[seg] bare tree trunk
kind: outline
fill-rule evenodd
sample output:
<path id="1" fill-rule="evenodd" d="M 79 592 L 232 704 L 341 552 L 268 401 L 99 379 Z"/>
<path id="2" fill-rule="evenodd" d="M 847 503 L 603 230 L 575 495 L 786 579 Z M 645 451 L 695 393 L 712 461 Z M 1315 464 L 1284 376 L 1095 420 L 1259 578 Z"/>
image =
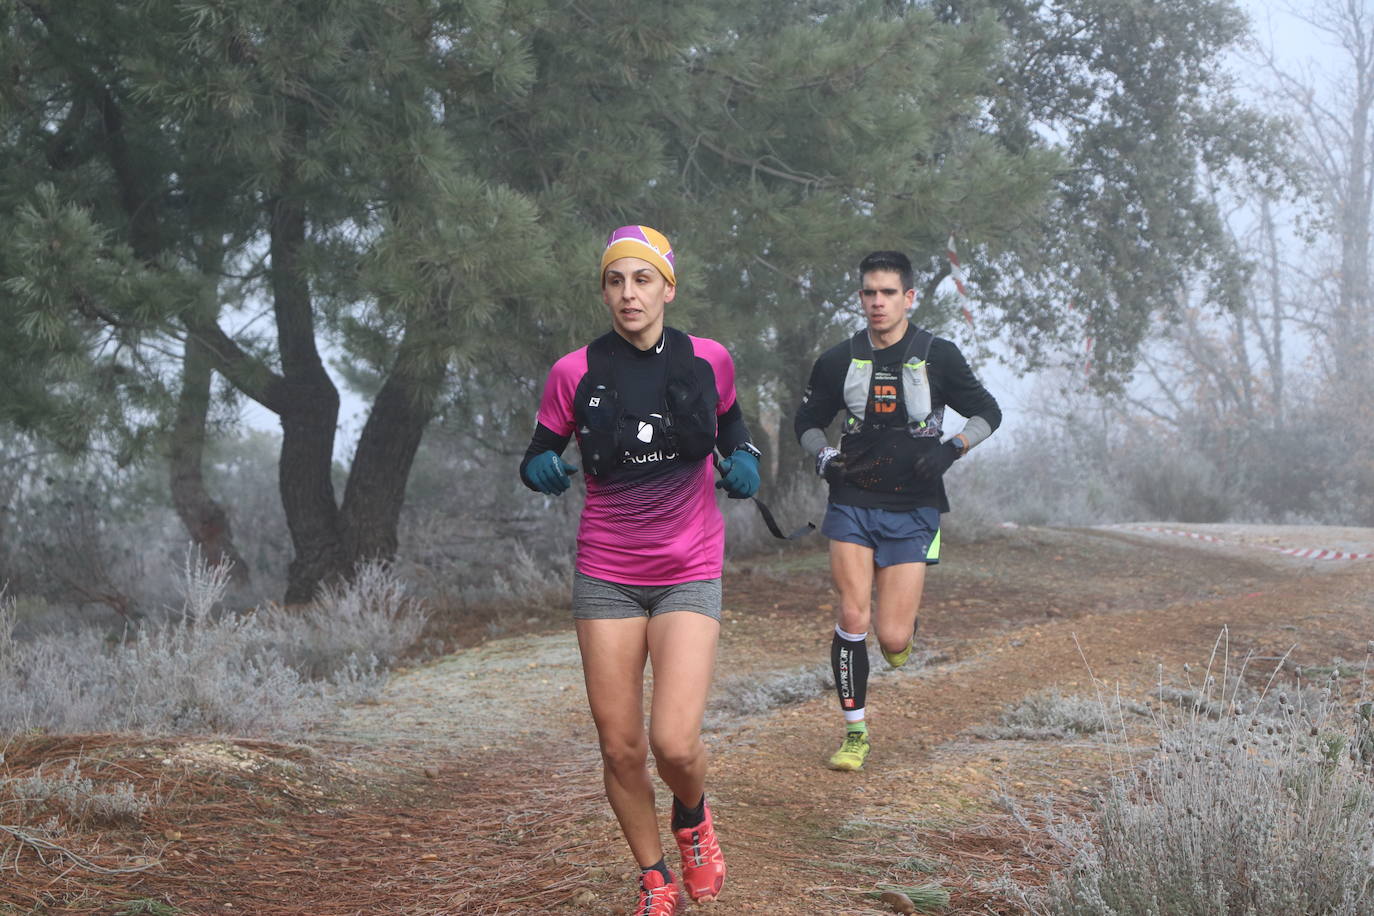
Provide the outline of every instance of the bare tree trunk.
<path id="1" fill-rule="evenodd" d="M 805 392 L 814 360 L 813 355 L 819 343 L 822 350 L 839 340 L 818 340 L 819 331 L 809 323 L 804 326 L 777 329 L 777 350 L 788 357 L 780 362 L 784 372 L 778 380 L 778 397 L 779 412 L 777 422 L 778 457 L 776 487 L 779 492 L 791 488 L 801 478 L 808 474 L 814 474 L 814 456 L 804 454 L 797 441 L 794 423 L 795 414 Z M 837 443 L 838 436 L 832 428 L 829 434 L 832 445 Z"/>
<path id="2" fill-rule="evenodd" d="M 1279 253 L 1279 246 L 1270 201 L 1266 198 L 1261 201 L 1261 223 L 1268 276 L 1270 305 L 1269 312 L 1269 332 L 1265 349 L 1271 383 L 1273 405 L 1270 425 L 1276 429 L 1283 428 L 1286 409 L 1286 382 L 1284 362 L 1284 320 L 1282 278 L 1282 263 Z"/>
<path id="3" fill-rule="evenodd" d="M 341 513 L 344 552 L 351 563 L 374 559 L 393 559 L 398 545 L 398 527 L 411 468 L 424 431 L 434 414 L 434 405 L 448 372 L 446 360 L 427 357 L 413 341 L 424 333 L 409 329 L 399 348 L 398 358 L 375 400 L 359 440 L 345 490 Z"/>
<path id="4" fill-rule="evenodd" d="M 1326 35 L 1343 55 L 1346 72 L 1328 88 L 1319 89 L 1271 64 L 1283 93 L 1292 100 L 1301 116 L 1301 140 L 1305 157 L 1333 218 L 1331 228 L 1340 252 L 1335 298 L 1322 329 L 1328 343 L 1329 374 L 1345 386 L 1369 377 L 1369 348 L 1373 340 L 1369 262 L 1371 251 L 1371 218 L 1374 214 L 1374 178 L 1371 174 L 1371 114 L 1374 109 L 1374 26 L 1365 3 L 1325 0 L 1295 14 Z"/>
<path id="5" fill-rule="evenodd" d="M 339 408 L 339 394 L 325 369 L 316 344 L 311 296 L 301 255 L 306 237 L 306 217 L 302 203 L 289 197 L 292 183 L 289 177 L 283 184 L 286 193 L 269 200 L 271 281 L 283 377 L 279 414 L 282 425 L 282 443 L 279 467 L 279 489 L 294 550 L 284 600 L 289 604 L 310 602 L 323 582 L 346 576 L 351 567 L 343 546 L 338 508 L 332 480 L 333 447 Z"/>
<path id="6" fill-rule="evenodd" d="M 192 540 L 200 549 L 205 560 L 212 565 L 227 562 L 230 566 L 232 582 L 246 585 L 250 579 L 250 570 L 235 548 L 229 518 L 225 510 L 206 491 L 203 474 L 203 459 L 211 388 L 212 372 L 210 359 L 203 346 L 194 338 L 188 338 L 182 360 L 182 384 L 168 451 L 170 490 L 175 510 Z"/>
<path id="7" fill-rule="evenodd" d="M 1361 331 L 1369 305 L 1369 272 L 1371 204 L 1370 200 L 1369 149 L 1370 109 L 1374 103 L 1374 43 L 1362 28 L 1353 32 L 1360 39 L 1350 47 L 1354 66 L 1355 98 L 1350 114 L 1348 159 L 1338 214 L 1341 249 L 1339 300 L 1333 337 L 1337 375 L 1341 378 L 1355 378 L 1353 371 L 1369 358 Z"/>
<path id="8" fill-rule="evenodd" d="M 212 357 L 200 342 L 188 337 L 183 358 L 181 389 L 168 449 L 170 495 L 175 510 L 188 535 L 211 565 L 228 560 L 233 583 L 246 584 L 250 578 L 250 570 L 235 548 L 229 518 L 224 508 L 211 498 L 204 485 L 203 458 L 212 379 Z M 166 237 L 162 227 L 156 181 L 147 173 L 124 133 L 125 115 L 111 92 L 103 86 L 96 89 L 107 161 L 118 180 L 121 204 L 128 217 L 128 242 L 136 254 L 146 263 L 154 265 L 167 250 Z"/>

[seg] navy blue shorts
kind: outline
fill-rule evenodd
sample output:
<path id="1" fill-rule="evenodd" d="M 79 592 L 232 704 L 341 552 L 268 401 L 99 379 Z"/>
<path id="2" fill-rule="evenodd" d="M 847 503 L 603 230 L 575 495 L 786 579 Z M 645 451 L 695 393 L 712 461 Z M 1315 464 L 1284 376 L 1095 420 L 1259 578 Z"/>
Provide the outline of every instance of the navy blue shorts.
<path id="1" fill-rule="evenodd" d="M 832 504 L 828 505 L 821 528 L 822 534 L 833 540 L 863 545 L 874 550 L 874 561 L 879 568 L 905 563 L 923 562 L 929 565 L 938 564 L 940 551 L 940 512 L 931 506 L 907 511 L 897 511 Z"/>

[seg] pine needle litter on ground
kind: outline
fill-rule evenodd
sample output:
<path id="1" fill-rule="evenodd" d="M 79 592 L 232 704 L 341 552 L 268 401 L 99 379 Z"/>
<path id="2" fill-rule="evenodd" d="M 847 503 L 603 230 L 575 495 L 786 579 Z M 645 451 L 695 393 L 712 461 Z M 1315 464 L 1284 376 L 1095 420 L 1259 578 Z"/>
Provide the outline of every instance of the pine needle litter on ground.
<path id="1" fill-rule="evenodd" d="M 530 759 L 488 774 L 445 764 L 365 760 L 366 772 L 347 764 L 348 754 L 329 756 L 309 748 L 263 741 L 135 739 L 111 735 L 18 738 L 5 747 L 0 771 L 0 903 L 27 912 L 64 913 L 123 906 L 131 911 L 177 913 L 250 912 L 258 916 L 325 916 L 362 913 L 498 915 L 544 909 L 574 898 L 607 855 L 608 824 L 597 767 Z M 52 799 L 18 798 L 6 789 L 56 775 L 89 794 L 117 782 L 123 796 L 148 801 L 138 818 L 116 825 L 79 819 Z"/>

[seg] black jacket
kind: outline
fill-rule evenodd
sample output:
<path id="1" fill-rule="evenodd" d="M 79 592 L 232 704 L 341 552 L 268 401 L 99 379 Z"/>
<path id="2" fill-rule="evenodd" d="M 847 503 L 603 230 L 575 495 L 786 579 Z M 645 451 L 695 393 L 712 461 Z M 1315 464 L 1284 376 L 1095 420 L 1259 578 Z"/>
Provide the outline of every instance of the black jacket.
<path id="1" fill-rule="evenodd" d="M 913 323 L 901 341 L 874 353 L 874 384 L 870 388 L 864 433 L 843 436 L 840 445 L 849 468 L 843 481 L 831 485 L 829 500 L 835 504 L 903 511 L 930 506 L 947 513 L 949 505 L 941 477 L 922 477 L 915 471 L 915 459 L 925 450 L 939 447 L 939 438 L 913 438 L 906 430 L 905 404 L 895 411 L 880 412 L 875 409 L 872 388 L 882 384 L 890 397 L 893 387 L 901 399 L 900 365 L 910 339 L 918 330 Z M 980 384 L 955 343 L 937 336 L 930 345 L 927 371 L 932 393 L 932 409 L 947 405 L 966 418 L 982 417 L 994 431 L 1001 423 L 1001 411 L 994 397 Z M 848 338 L 824 352 L 814 364 L 805 395 L 795 414 L 794 429 L 798 439 L 809 428 L 826 429 L 837 415 L 845 412 L 843 388 L 852 353 Z"/>

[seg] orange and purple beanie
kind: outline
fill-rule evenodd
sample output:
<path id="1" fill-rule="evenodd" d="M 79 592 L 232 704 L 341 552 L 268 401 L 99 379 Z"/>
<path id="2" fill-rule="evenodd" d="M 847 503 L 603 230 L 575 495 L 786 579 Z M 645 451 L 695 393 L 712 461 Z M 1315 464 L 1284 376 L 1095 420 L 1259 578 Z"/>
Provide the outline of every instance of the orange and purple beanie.
<path id="1" fill-rule="evenodd" d="M 601 274 L 603 278 L 608 265 L 619 258 L 634 257 L 647 261 L 656 267 L 670 285 L 675 286 L 674 254 L 670 243 L 664 235 L 651 227 L 640 225 L 628 225 L 615 229 L 609 236 L 601 260 Z"/>

